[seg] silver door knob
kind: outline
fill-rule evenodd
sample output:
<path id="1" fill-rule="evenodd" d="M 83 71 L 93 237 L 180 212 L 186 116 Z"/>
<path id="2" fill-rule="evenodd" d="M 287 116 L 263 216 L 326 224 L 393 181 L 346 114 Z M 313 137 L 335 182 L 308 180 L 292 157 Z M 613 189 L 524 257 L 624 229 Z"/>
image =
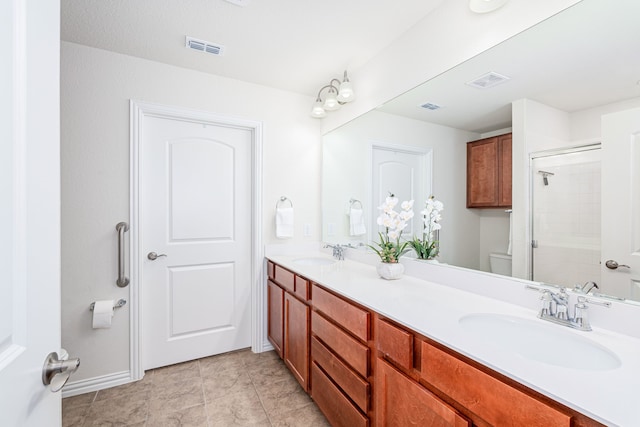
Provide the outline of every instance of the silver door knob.
<path id="1" fill-rule="evenodd" d="M 56 352 L 52 352 L 46 357 L 42 372 L 42 381 L 45 386 L 51 385 L 51 391 L 54 392 L 61 390 L 68 380 L 71 374 L 73 374 L 78 368 L 80 364 L 80 358 L 61 360 Z"/>
<path id="2" fill-rule="evenodd" d="M 630 266 L 629 265 L 619 264 L 614 260 L 607 260 L 605 263 L 606 267 L 613 270 L 618 269 L 616 268 L 621 267 L 630 268 Z"/>
<path id="3" fill-rule="evenodd" d="M 165 257 L 168 255 L 164 254 L 158 254 L 155 252 L 149 252 L 147 256 L 148 259 L 153 261 L 160 257 Z"/>

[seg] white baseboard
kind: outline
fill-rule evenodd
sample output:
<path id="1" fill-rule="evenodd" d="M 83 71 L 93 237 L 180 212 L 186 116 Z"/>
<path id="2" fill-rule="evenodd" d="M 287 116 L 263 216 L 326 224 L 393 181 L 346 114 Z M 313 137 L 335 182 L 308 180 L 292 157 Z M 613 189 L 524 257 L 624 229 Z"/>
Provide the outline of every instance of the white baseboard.
<path id="1" fill-rule="evenodd" d="M 262 347 L 260 351 L 261 352 L 265 352 L 274 350 L 274 348 L 272 344 L 267 340 L 266 340 L 262 343 Z"/>
<path id="2" fill-rule="evenodd" d="M 68 383 L 64 387 L 62 391 L 62 398 L 69 397 L 113 387 L 129 383 L 135 381 L 132 377 L 130 371 L 123 371 L 115 373 L 97 377 L 90 378 Z"/>

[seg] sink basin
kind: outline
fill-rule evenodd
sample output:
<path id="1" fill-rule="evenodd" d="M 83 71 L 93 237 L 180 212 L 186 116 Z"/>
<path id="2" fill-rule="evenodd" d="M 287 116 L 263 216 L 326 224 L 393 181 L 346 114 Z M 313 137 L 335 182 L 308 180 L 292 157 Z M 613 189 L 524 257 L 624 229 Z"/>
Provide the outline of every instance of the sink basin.
<path id="1" fill-rule="evenodd" d="M 528 359 L 551 365 L 582 370 L 612 370 L 621 366 L 621 362 L 617 355 L 598 343 L 586 337 L 581 336 L 561 326 L 543 323 L 543 321 L 532 320 L 512 316 L 490 313 L 478 313 L 461 317 L 458 322 L 464 330 L 481 339 L 489 346 L 498 347 L 506 351 L 510 351 Z"/>
<path id="2" fill-rule="evenodd" d="M 336 261 L 332 259 L 320 257 L 308 257 L 304 258 L 293 259 L 293 262 L 300 265 L 317 266 L 322 266 L 331 265 L 335 263 Z"/>

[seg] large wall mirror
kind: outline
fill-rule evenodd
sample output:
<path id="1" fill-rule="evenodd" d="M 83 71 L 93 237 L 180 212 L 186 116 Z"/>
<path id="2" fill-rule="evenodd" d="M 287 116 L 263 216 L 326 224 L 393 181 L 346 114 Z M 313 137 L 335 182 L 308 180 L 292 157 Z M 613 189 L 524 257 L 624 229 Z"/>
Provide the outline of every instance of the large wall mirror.
<path id="1" fill-rule="evenodd" d="M 323 241 L 365 247 L 378 236 L 374 221 L 380 200 L 373 153 L 376 147 L 387 147 L 390 156 L 406 153 L 428 153 L 429 161 L 419 176 L 424 182 L 416 197 L 407 189 L 384 188 L 414 198 L 418 209 L 431 194 L 444 203 L 439 261 L 444 264 L 490 272 L 490 254 L 512 253 L 512 276 L 571 287 L 591 281 L 598 283 L 599 292 L 630 300 L 640 300 L 640 219 L 640 204 L 633 201 L 640 199 L 640 162 L 625 161 L 628 167 L 613 174 L 606 169 L 617 169 L 614 157 L 639 160 L 640 142 L 613 149 L 605 134 L 615 135 L 607 115 L 640 109 L 640 27 L 637 23 L 640 5 L 636 0 L 615 1 L 585 0 L 329 133 L 323 138 Z M 466 209 L 466 142 L 513 132 L 513 214 L 503 209 Z M 509 78 L 491 87 L 480 88 L 470 83 L 492 72 Z M 356 233 L 349 214 L 356 200 L 364 218 Z M 610 234 L 632 236 L 614 250 Z M 604 264 L 609 257 L 630 268 L 607 269 Z M 626 205 L 613 207 L 611 199 L 624 198 Z M 616 214 L 629 219 L 623 224 L 615 220 Z M 632 138 L 634 132 L 631 128 L 624 138 Z M 539 247 L 531 247 L 535 236 Z M 609 222 L 619 223 L 613 231 Z M 572 182 L 578 187 L 568 189 Z"/>

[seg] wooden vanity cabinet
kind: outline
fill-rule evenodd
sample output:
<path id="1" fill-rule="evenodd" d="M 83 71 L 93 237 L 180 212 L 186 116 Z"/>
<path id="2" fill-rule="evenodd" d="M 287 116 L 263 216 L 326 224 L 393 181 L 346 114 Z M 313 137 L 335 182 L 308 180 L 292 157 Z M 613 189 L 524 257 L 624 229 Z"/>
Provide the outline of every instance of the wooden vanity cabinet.
<path id="1" fill-rule="evenodd" d="M 568 427 L 572 425 L 571 415 L 551 406 L 483 371 L 467 363 L 449 352 L 429 342 L 421 342 L 421 378 L 428 383 L 457 402 L 464 403 L 465 409 L 481 420 L 492 426 Z"/>
<path id="2" fill-rule="evenodd" d="M 512 134 L 510 133 L 467 143 L 467 208 L 510 208 L 512 204 Z"/>
<path id="3" fill-rule="evenodd" d="M 428 390 L 409 378 L 384 360 L 379 358 L 375 378 L 377 426 L 382 427 L 411 426 L 449 427 L 471 427 L 471 422 Z"/>
<path id="4" fill-rule="evenodd" d="M 284 361 L 305 391 L 308 391 L 309 373 L 309 320 L 310 310 L 309 306 L 299 300 L 291 294 L 285 292 L 284 301 L 285 312 L 284 317 Z"/>
<path id="5" fill-rule="evenodd" d="M 313 283 L 312 288 L 313 310 L 311 324 L 312 339 L 311 352 L 312 365 L 311 372 L 311 395 L 332 426 L 339 427 L 369 426 L 370 392 L 369 377 L 371 373 L 369 340 L 370 336 L 370 312 L 332 293 Z"/>
<path id="6" fill-rule="evenodd" d="M 277 352 L 305 391 L 309 391 L 309 346 L 310 330 L 309 281 L 269 261 L 267 267 L 269 276 L 268 285 L 268 337 Z"/>
<path id="7" fill-rule="evenodd" d="M 268 292 L 268 337 L 276 352 L 281 358 L 283 357 L 284 329 L 284 290 L 277 285 L 272 280 L 268 280 L 267 288 Z"/>
<path id="8" fill-rule="evenodd" d="M 363 307 L 275 264 L 268 262 L 268 334 L 270 340 L 304 390 L 309 393 L 333 427 L 400 427 L 404 426 L 483 427 L 495 426 L 560 427 L 603 427 L 603 425 L 414 331 Z"/>
<path id="9" fill-rule="evenodd" d="M 487 427 L 491 426 L 534 427 L 603 427 L 599 423 L 479 364 L 417 333 L 376 314 L 375 326 L 377 358 L 375 369 L 375 382 L 376 426 L 422 425 Z"/>
<path id="10" fill-rule="evenodd" d="M 419 344 L 413 333 L 398 326 L 376 315 L 375 323 L 376 349 L 378 357 L 375 362 L 375 381 L 374 386 L 376 423 L 376 427 L 415 426 L 456 427 L 468 427 L 472 425 L 471 421 L 443 400 L 419 383 L 420 372 L 419 368 L 420 358 L 416 358 L 415 346 Z"/>

